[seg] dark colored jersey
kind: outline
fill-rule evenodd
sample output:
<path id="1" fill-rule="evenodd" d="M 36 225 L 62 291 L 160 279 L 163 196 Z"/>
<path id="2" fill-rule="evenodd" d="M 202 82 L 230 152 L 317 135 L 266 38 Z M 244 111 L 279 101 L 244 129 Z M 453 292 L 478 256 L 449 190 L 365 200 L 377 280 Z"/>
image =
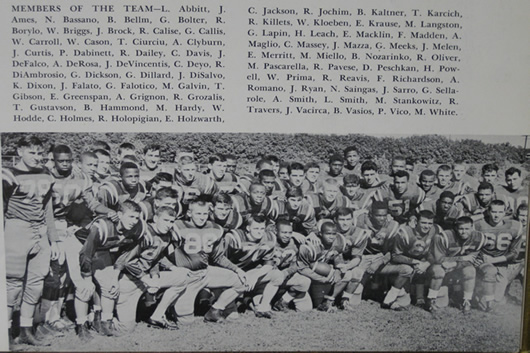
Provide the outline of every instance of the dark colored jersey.
<path id="1" fill-rule="evenodd" d="M 302 191 L 304 195 L 308 194 L 309 193 L 317 193 L 318 191 L 318 181 L 317 181 L 314 183 L 309 182 L 307 179 L 304 179 L 301 186 Z"/>
<path id="2" fill-rule="evenodd" d="M 130 200 L 138 203 L 145 199 L 147 194 L 146 190 L 143 184 L 139 183 L 136 190 L 132 192 L 128 192 L 122 182 L 115 179 L 113 179 L 105 182 L 101 185 L 98 191 L 98 199 L 100 203 L 109 208 L 116 211 L 118 210 L 120 204 L 127 200 Z"/>
<path id="3" fill-rule="evenodd" d="M 346 232 L 340 232 L 346 240 L 347 244 L 347 249 L 343 256 L 347 260 L 356 257 L 361 257 L 366 249 L 368 243 L 372 232 L 369 230 L 358 227 L 353 226 Z"/>
<path id="4" fill-rule="evenodd" d="M 182 195 L 182 202 L 185 204 L 201 195 L 212 196 L 219 191 L 218 187 L 214 181 L 210 176 L 196 172 L 193 181 L 185 181 L 179 174 L 175 174 L 174 188 L 179 191 L 179 195 Z"/>
<path id="5" fill-rule="evenodd" d="M 213 179 L 218 188 L 219 192 L 223 192 L 227 193 L 232 194 L 236 192 L 236 188 L 239 182 L 239 178 L 234 174 L 230 173 L 225 173 L 223 177 L 219 179 L 214 177 L 213 173 L 209 173 L 208 175 Z"/>
<path id="6" fill-rule="evenodd" d="M 357 221 L 357 227 L 370 230 L 371 231 L 365 251 L 365 254 L 377 254 L 382 253 L 384 254 L 388 252 L 392 249 L 395 237 L 400 224 L 393 220 L 387 220 L 381 228 L 376 228 L 373 224 L 368 214 L 362 214 Z"/>
<path id="7" fill-rule="evenodd" d="M 275 235 L 268 231 L 265 231 L 263 237 L 258 240 L 253 240 L 246 231 L 237 229 L 231 231 L 225 235 L 224 244 L 227 258 L 238 267 L 246 271 L 250 270 L 273 260 L 274 251 L 276 244 L 276 240 Z"/>
<path id="8" fill-rule="evenodd" d="M 501 186 L 496 189 L 496 194 L 503 195 L 506 199 L 503 201 L 507 202 L 507 214 L 508 216 L 516 213 L 518 207 L 522 204 L 528 205 L 528 187 L 522 186 L 518 190 L 514 191 L 510 190 L 505 186 Z"/>
<path id="9" fill-rule="evenodd" d="M 323 194 L 319 193 L 310 193 L 304 197 L 314 209 L 315 215 L 317 220 L 324 219 L 333 219 L 337 210 L 341 207 L 351 207 L 351 203 L 349 199 L 345 196 L 339 193 L 337 195 L 335 199 L 331 202 L 325 201 Z"/>
<path id="10" fill-rule="evenodd" d="M 197 270 L 206 269 L 209 264 L 215 264 L 217 257 L 222 255 L 222 248 L 220 248 L 220 242 L 224 232 L 222 228 L 216 224 L 208 221 L 203 227 L 198 228 L 190 221 L 177 220 L 174 225 L 174 229 L 176 240 L 174 246 L 170 246 L 170 256 L 171 260 L 176 266 L 183 267 L 193 270 Z"/>
<path id="11" fill-rule="evenodd" d="M 429 233 L 423 236 L 415 229 L 407 225 L 401 225 L 398 230 L 392 253 L 392 263 L 402 263 L 409 264 L 413 263 L 413 260 L 426 260 L 432 241 L 435 235 L 443 231 L 436 223 L 429 232 Z"/>
<path id="12" fill-rule="evenodd" d="M 425 195 L 424 191 L 420 188 L 411 184 L 403 194 L 397 194 L 392 184 L 381 187 L 379 191 L 378 199 L 387 203 L 391 214 L 394 219 L 401 224 L 407 222 L 409 217 L 414 210 L 424 201 Z"/>
<path id="13" fill-rule="evenodd" d="M 435 185 L 433 185 L 429 191 L 426 191 L 422 189 L 424 191 L 425 195 L 424 203 L 425 202 L 436 202 L 439 198 L 440 194 L 444 191 Z M 417 186 L 421 188 L 418 183 L 418 185 Z"/>
<path id="14" fill-rule="evenodd" d="M 153 197 L 149 197 L 138 203 L 141 209 L 141 218 L 145 221 L 149 221 L 153 220 L 153 219 L 156 209 L 154 202 L 155 202 L 155 198 Z M 179 201 L 177 203 L 175 209 L 174 209 L 176 213 L 176 218 L 178 219 L 183 217 L 183 208 Z"/>
<path id="15" fill-rule="evenodd" d="M 291 267 L 292 265 L 296 263 L 298 257 L 299 247 L 305 243 L 305 237 L 299 233 L 293 232 L 291 240 L 286 244 L 281 244 L 277 242 L 273 251 L 273 260 L 276 266 L 281 270 Z"/>
<path id="16" fill-rule="evenodd" d="M 481 220 L 475 223 L 475 229 L 483 233 L 486 238 L 486 244 L 481 251 L 492 257 L 506 256 L 508 262 L 513 262 L 518 256 L 523 238 L 522 236 L 524 231 L 521 223 L 513 220 L 505 220 L 497 225 L 492 225 L 485 220 Z"/>
<path id="17" fill-rule="evenodd" d="M 439 201 L 429 201 L 421 204 L 418 208 L 419 211 L 423 210 L 427 210 L 432 212 L 435 216 L 434 223 L 440 225 L 444 229 L 450 229 L 454 226 L 454 222 L 460 217 L 464 215 L 462 210 L 456 206 L 452 206 L 444 213 L 439 205 Z"/>
<path id="18" fill-rule="evenodd" d="M 274 214 L 272 215 L 272 219 L 276 220 L 281 217 L 285 218 L 292 223 L 294 232 L 298 232 L 307 235 L 312 232 L 317 232 L 317 224 L 314 209 L 307 200 L 303 199 L 300 206 L 296 211 L 292 209 L 287 201 L 281 201 L 275 200 Z"/>
<path id="19" fill-rule="evenodd" d="M 472 253 L 476 253 L 480 251 L 486 243 L 486 238 L 483 233 L 476 231 L 472 231 L 468 239 L 463 241 L 456 235 L 454 230 L 446 230 L 435 235 L 432 242 L 429 260 L 433 263 L 440 264 L 446 261 L 459 261 L 459 257 L 468 255 Z"/>
<path id="20" fill-rule="evenodd" d="M 225 232 L 231 230 L 240 228 L 243 224 L 243 219 L 241 215 L 236 211 L 232 209 L 228 215 L 226 219 L 223 220 L 217 219 L 212 211 L 209 216 L 209 220 L 217 224 L 223 228 Z"/>
<path id="21" fill-rule="evenodd" d="M 270 197 L 265 197 L 264 201 L 260 205 L 256 205 L 247 194 L 241 193 L 232 196 L 234 208 L 234 211 L 238 212 L 243 219 L 243 221 L 247 219 L 249 215 L 262 215 L 269 218 L 275 213 L 274 207 L 275 205 L 273 201 Z"/>
<path id="22" fill-rule="evenodd" d="M 316 262 L 324 262 L 330 264 L 334 264 L 337 257 L 342 258 L 342 254 L 347 250 L 347 240 L 342 235 L 338 234 L 331 246 L 327 248 L 322 244 L 317 245 L 307 242 L 301 245 L 299 251 L 298 262 L 300 268 L 311 267 Z"/>
<path id="23" fill-rule="evenodd" d="M 40 169 L 32 171 L 25 171 L 12 167 L 2 167 L 4 212 L 6 219 L 18 219 L 34 223 L 45 224 L 45 208 L 52 196 L 53 188 L 55 181 L 54 177 L 45 169 Z"/>
<path id="24" fill-rule="evenodd" d="M 360 209 L 369 209 L 372 203 L 376 198 L 377 191 L 374 189 L 365 189 L 359 188 L 352 196 L 348 195 L 344 186 L 341 186 L 340 191 L 341 189 L 342 194 L 347 197 L 350 201 L 353 209 L 359 210 Z"/>

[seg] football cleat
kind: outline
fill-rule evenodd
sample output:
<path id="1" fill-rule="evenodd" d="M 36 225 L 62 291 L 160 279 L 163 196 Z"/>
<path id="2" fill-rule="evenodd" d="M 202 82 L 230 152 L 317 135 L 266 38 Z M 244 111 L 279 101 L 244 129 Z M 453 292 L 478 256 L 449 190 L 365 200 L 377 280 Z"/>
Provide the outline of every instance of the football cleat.
<path id="1" fill-rule="evenodd" d="M 317 308 L 318 311 L 321 311 L 330 313 L 334 311 L 333 305 L 332 304 L 332 300 L 326 299 L 324 299 L 324 300 Z"/>
<path id="2" fill-rule="evenodd" d="M 172 323 L 163 318 L 161 320 L 157 320 L 150 318 L 146 320 L 148 327 L 156 328 L 160 329 L 175 330 L 179 329 L 178 325 L 176 323 Z"/>
<path id="3" fill-rule="evenodd" d="M 339 304 L 338 307 L 340 310 L 348 311 L 352 311 L 354 310 L 354 306 L 351 303 L 349 299 L 342 299 Z"/>
<path id="4" fill-rule="evenodd" d="M 90 341 L 93 337 L 89 330 L 88 323 L 88 322 L 83 323 L 85 324 L 80 325 L 76 325 L 76 333 L 78 337 L 82 342 L 86 342 Z"/>
<path id="5" fill-rule="evenodd" d="M 437 305 L 436 303 L 436 299 L 432 298 L 427 298 L 425 305 L 425 309 L 429 312 L 433 313 L 438 311 L 440 309 Z"/>
<path id="6" fill-rule="evenodd" d="M 222 310 L 211 307 L 209 311 L 204 315 L 204 321 L 209 322 L 220 322 L 224 319 L 222 314 Z"/>
<path id="7" fill-rule="evenodd" d="M 259 318 L 263 318 L 272 319 L 272 313 L 269 311 L 255 311 L 255 316 Z"/>
<path id="8" fill-rule="evenodd" d="M 101 330 L 100 334 L 104 335 L 105 336 L 114 336 L 116 332 L 115 331 L 113 320 L 112 319 L 110 320 L 101 321 Z"/>
<path id="9" fill-rule="evenodd" d="M 91 328 L 92 327 L 96 332 L 100 333 L 102 332 L 101 323 L 102 323 L 101 318 L 101 311 L 94 311 L 94 316 L 92 324 Z"/>
<path id="10" fill-rule="evenodd" d="M 54 329 L 53 328 L 50 324 L 46 323 L 41 323 L 43 324 L 38 325 L 35 330 L 35 334 L 38 338 L 42 337 L 44 338 L 51 337 L 49 338 L 63 337 L 64 333 Z"/>
<path id="11" fill-rule="evenodd" d="M 415 306 L 422 307 L 426 306 L 425 305 L 425 299 L 423 298 L 417 298 L 416 301 Z"/>
<path id="12" fill-rule="evenodd" d="M 33 332 L 31 327 L 21 327 L 20 330 L 20 335 L 15 339 L 14 343 L 17 344 L 25 344 L 35 346 L 48 346 L 51 344 L 50 343 L 43 340 L 41 340 L 34 336 Z"/>
<path id="13" fill-rule="evenodd" d="M 272 309 L 275 311 L 284 312 L 289 310 L 289 303 L 282 299 L 281 299 L 274 304 Z"/>

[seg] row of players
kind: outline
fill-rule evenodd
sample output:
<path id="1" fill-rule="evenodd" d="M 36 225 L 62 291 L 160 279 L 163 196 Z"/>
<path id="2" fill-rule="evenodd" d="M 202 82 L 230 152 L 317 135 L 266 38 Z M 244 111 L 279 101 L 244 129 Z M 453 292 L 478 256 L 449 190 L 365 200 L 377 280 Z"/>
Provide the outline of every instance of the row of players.
<path id="1" fill-rule="evenodd" d="M 463 308 L 467 313 L 474 286 L 474 268 L 482 270 L 485 295 L 481 295 L 481 306 L 486 310 L 493 308 L 493 289 L 497 287 L 499 301 L 509 280 L 496 284 L 498 278 L 512 279 L 522 268 L 519 255 L 523 238 L 521 224 L 509 219 L 515 215 L 522 220 L 526 214 L 520 170 L 513 168 L 506 171 L 506 187 L 482 183 L 475 194 L 462 179 L 457 180 L 456 165 L 452 177 L 444 177 L 447 167 L 441 166 L 437 172 L 423 171 L 419 178 L 419 187 L 411 181 L 402 158 L 393 158 L 391 182 L 381 181 L 373 161 L 364 162 L 360 168 L 362 179 L 355 174 L 342 175 L 344 170 L 355 170 L 338 155 L 330 158 L 330 170 L 321 177 L 319 164 L 290 163 L 284 183 L 274 171 L 274 157 L 258 161 L 256 176 L 226 173 L 227 158 L 219 156 L 210 157 L 208 174 L 199 174 L 192 152 L 178 153 L 174 175 L 159 170 L 159 148 L 152 146 L 146 148 L 142 166 L 123 144 L 118 154 L 122 160 L 118 178 L 109 172 L 110 152 L 105 147 L 81 154 L 79 168 L 74 168 L 72 150 L 63 144 L 53 149 L 53 165 L 43 169 L 43 143 L 30 135 L 19 140 L 18 152 L 22 159 L 15 167 L 3 169 L 3 181 L 9 314 L 20 304 L 20 343 L 41 344 L 31 330 L 35 322 L 46 322 L 38 326 L 40 334 L 51 334 L 59 321 L 61 304 L 67 289 L 66 273 L 75 288 L 77 331 L 82 338 L 89 337 L 87 317 L 90 300 L 96 313 L 95 327 L 105 334 L 116 334 L 113 322 L 119 322 L 122 329 L 129 330 L 136 320 L 131 316 L 144 290 L 152 294 L 168 286 L 149 322 L 154 327 L 175 327 L 165 317 L 166 309 L 171 305 L 180 322 L 192 315 L 196 295 L 203 288 L 226 288 L 205 316 L 207 321 L 218 321 L 231 313 L 225 308 L 236 299 L 264 284 L 263 294 L 255 301 L 255 312 L 258 317 L 271 317 L 270 306 L 280 287 L 288 290 L 276 303 L 276 309 L 283 310 L 292 301 L 300 311 L 315 306 L 327 311 L 334 305 L 348 309 L 359 298 L 366 279 L 384 275 L 392 276 L 392 285 L 383 302 L 384 307 L 399 309 L 406 304 L 405 284 L 427 273 L 441 285 L 448 263 L 456 262 L 455 268 L 463 273 L 464 293 Z M 430 250 L 438 236 L 453 261 L 434 260 Z M 438 284 L 429 284 L 427 309 L 435 310 Z M 161 254 L 167 255 L 166 271 L 157 272 Z M 347 162 L 356 150 L 348 147 L 344 154 Z M 457 245 L 463 259 L 450 255 Z M 140 175 L 155 175 L 143 184 Z M 35 307 L 39 303 L 39 318 L 34 318 Z"/>

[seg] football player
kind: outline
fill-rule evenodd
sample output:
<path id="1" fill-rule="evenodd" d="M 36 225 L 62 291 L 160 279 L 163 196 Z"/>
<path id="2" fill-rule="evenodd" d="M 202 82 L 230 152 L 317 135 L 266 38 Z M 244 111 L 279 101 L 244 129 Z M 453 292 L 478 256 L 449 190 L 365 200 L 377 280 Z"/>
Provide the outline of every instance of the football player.
<path id="1" fill-rule="evenodd" d="M 182 195 L 182 203 L 185 205 L 189 204 L 191 200 L 192 200 L 204 194 L 207 199 L 211 199 L 215 193 L 219 191 L 217 185 L 211 177 L 198 172 L 197 168 L 197 164 L 193 158 L 187 155 L 185 155 L 179 158 L 175 168 L 174 183 L 174 188 L 178 190 L 180 195 Z"/>
<path id="2" fill-rule="evenodd" d="M 101 149 L 97 149 L 93 151 L 98 156 L 98 165 L 95 176 L 97 180 L 101 183 L 111 177 L 111 170 L 110 172 L 111 164 L 111 156 L 108 150 Z"/>
<path id="3" fill-rule="evenodd" d="M 239 228 L 243 225 L 243 220 L 239 212 L 235 212 L 233 208 L 233 200 L 229 194 L 221 192 L 215 195 L 212 200 L 212 211 L 211 209 L 209 220 L 221 226 L 224 230 L 226 232 L 230 230 Z"/>
<path id="4" fill-rule="evenodd" d="M 433 171 L 429 169 L 425 169 L 420 173 L 418 186 L 424 191 L 425 195 L 425 202 L 434 201 L 438 200 L 439 196 L 442 191 L 439 187 L 435 185 L 436 181 L 436 175 Z"/>
<path id="5" fill-rule="evenodd" d="M 351 203 L 349 199 L 340 193 L 339 182 L 335 179 L 329 178 L 324 181 L 321 192 L 317 193 L 310 193 L 305 196 L 306 199 L 314 209 L 315 215 L 317 220 L 324 218 L 331 219 L 334 217 L 336 210 L 340 207 L 350 207 Z"/>
<path id="6" fill-rule="evenodd" d="M 240 217 L 245 221 L 249 215 L 256 214 L 261 214 L 270 217 L 273 212 L 273 201 L 266 194 L 266 188 L 263 184 L 257 183 L 252 183 L 249 188 L 250 194 L 240 193 L 232 196 L 234 207 L 234 211 L 239 213 Z"/>
<path id="7" fill-rule="evenodd" d="M 361 167 L 362 163 L 360 161 L 360 156 L 358 150 L 355 146 L 350 146 L 345 148 L 343 152 L 344 160 L 345 161 L 343 169 L 343 173 L 347 175 L 348 174 L 355 174 L 359 175 L 361 172 Z"/>
<path id="8" fill-rule="evenodd" d="M 488 182 L 481 182 L 478 187 L 478 191 L 475 193 L 465 195 L 458 200 L 456 204 L 457 207 L 463 210 L 464 214 L 471 217 L 475 222 L 484 218 L 484 212 L 486 211 L 493 200 L 497 199 L 494 189 L 493 185 Z"/>
<path id="9" fill-rule="evenodd" d="M 120 168 L 120 180 L 112 179 L 105 182 L 100 186 L 98 193 L 98 199 L 101 204 L 113 210 L 118 210 L 120 203 L 126 200 L 131 200 L 137 203 L 145 199 L 147 193 L 144 185 L 140 183 L 139 170 L 138 166 L 134 163 L 130 162 L 123 162 Z"/>
<path id="10" fill-rule="evenodd" d="M 487 182 L 493 185 L 493 186 L 497 186 L 498 184 L 498 179 L 497 181 L 499 168 L 496 164 L 490 163 L 492 164 L 486 164 L 482 167 L 481 174 L 482 182 Z"/>
<path id="11" fill-rule="evenodd" d="M 225 154 L 226 162 L 227 166 L 226 169 L 226 173 L 230 173 L 236 175 L 234 176 L 238 176 L 237 172 L 236 174 L 237 164 L 237 158 L 235 155 L 231 154 Z"/>
<path id="12" fill-rule="evenodd" d="M 8 333 L 11 344 L 11 323 L 14 306 L 20 306 L 20 334 L 15 343 L 35 345 L 42 345 L 47 343 L 36 338 L 33 332 L 33 319 L 36 305 L 40 300 L 42 293 L 44 279 L 48 273 L 50 260 L 57 260 L 60 252 L 53 214 L 52 197 L 54 178 L 42 165 L 44 153 L 43 142 L 35 136 L 26 135 L 17 142 L 17 151 L 20 161 L 13 167 L 2 167 L 5 251 L 8 327 Z"/>
<path id="13" fill-rule="evenodd" d="M 161 149 L 160 145 L 154 144 L 146 146 L 143 150 L 143 155 L 142 160 L 143 162 L 140 167 L 140 171 L 141 179 L 144 183 L 150 180 L 158 174 L 156 173 L 163 172 L 160 161 L 161 158 L 160 153 Z"/>
<path id="14" fill-rule="evenodd" d="M 328 179 L 334 179 L 340 184 L 342 182 L 344 175 L 342 172 L 344 164 L 344 160 L 341 154 L 335 154 L 330 157 L 328 162 L 329 168 L 327 172 L 322 176 L 320 178 L 320 182 L 323 183 Z"/>
<path id="15" fill-rule="evenodd" d="M 508 168 L 505 173 L 505 178 L 506 186 L 500 186 L 498 192 L 499 195 L 504 195 L 507 199 L 507 215 L 510 216 L 514 214 L 518 207 L 522 204 L 528 204 L 528 187 L 523 186 L 523 181 L 521 171 L 520 169 L 514 167 Z"/>
<path id="16" fill-rule="evenodd" d="M 316 232 L 317 224 L 314 209 L 307 200 L 303 198 L 303 195 L 300 187 L 294 187 L 287 190 L 286 197 L 286 201 L 275 200 L 275 206 L 274 204 L 275 213 L 270 217 L 275 220 L 281 218 L 289 220 L 292 224 L 292 228 L 296 232 L 306 235 Z"/>
<path id="17" fill-rule="evenodd" d="M 209 173 L 204 173 L 209 175 L 213 179 L 217 185 L 218 189 L 222 192 L 229 193 L 235 193 L 238 182 L 238 178 L 235 174 L 227 172 L 227 161 L 226 157 L 220 154 L 217 154 L 210 157 L 208 163 L 208 167 Z"/>
<path id="18" fill-rule="evenodd" d="M 376 163 L 372 161 L 367 161 L 362 164 L 361 169 L 361 173 L 362 179 L 361 184 L 361 188 L 366 189 L 373 189 L 381 187 L 386 182 L 380 180 L 378 173 L 378 167 Z"/>
<path id="19" fill-rule="evenodd" d="M 463 211 L 456 206 L 454 204 L 455 195 L 450 191 L 443 191 L 440 195 L 438 200 L 434 202 L 425 202 L 417 208 L 420 210 L 428 210 L 434 213 L 435 215 L 434 223 L 439 225 L 444 229 L 452 229 L 456 219 L 464 215 Z"/>
<path id="20" fill-rule="evenodd" d="M 305 178 L 305 173 L 304 166 L 300 163 L 296 162 L 292 162 L 294 163 L 289 164 L 288 171 L 289 180 L 286 182 L 286 186 L 288 189 L 294 187 L 301 187 L 302 184 Z"/>
<path id="21" fill-rule="evenodd" d="M 320 173 L 320 166 L 316 162 L 311 162 L 306 164 L 304 168 L 305 174 L 305 178 L 302 184 L 302 190 L 304 195 L 310 192 L 318 192 L 318 180 Z"/>

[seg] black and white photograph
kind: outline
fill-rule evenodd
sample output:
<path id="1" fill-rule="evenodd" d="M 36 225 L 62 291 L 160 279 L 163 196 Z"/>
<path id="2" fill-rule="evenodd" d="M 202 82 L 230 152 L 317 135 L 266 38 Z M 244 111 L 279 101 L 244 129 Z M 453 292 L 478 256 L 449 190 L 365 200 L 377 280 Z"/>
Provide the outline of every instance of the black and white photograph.
<path id="1" fill-rule="evenodd" d="M 9 348 L 14 351 L 489 351 L 518 351 L 520 346 L 527 227 L 530 160 L 524 136 L 399 135 L 239 133 L 20 133 L 1 133 L 2 183 Z"/>

